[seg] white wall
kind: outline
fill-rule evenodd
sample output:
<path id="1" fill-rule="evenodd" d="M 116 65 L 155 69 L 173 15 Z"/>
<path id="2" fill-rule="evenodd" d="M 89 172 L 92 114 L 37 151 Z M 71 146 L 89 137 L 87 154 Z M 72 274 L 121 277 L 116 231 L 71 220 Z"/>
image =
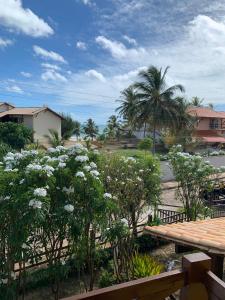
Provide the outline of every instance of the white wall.
<path id="1" fill-rule="evenodd" d="M 29 116 L 25 115 L 23 117 L 23 124 L 29 128 L 33 130 L 33 116 Z"/>
<path id="2" fill-rule="evenodd" d="M 43 136 L 45 135 L 49 135 L 49 129 L 53 129 L 57 131 L 60 137 L 61 137 L 61 118 L 51 112 L 47 110 L 45 110 L 33 116 L 33 124 L 34 136 L 34 140 L 37 141 L 37 140 L 42 143 L 46 143 L 47 141 L 47 139 Z"/>

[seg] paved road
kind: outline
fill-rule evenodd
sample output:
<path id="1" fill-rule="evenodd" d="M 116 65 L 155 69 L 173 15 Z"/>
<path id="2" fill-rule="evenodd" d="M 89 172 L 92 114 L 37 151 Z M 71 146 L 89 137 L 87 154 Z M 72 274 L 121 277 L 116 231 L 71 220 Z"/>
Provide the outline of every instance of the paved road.
<path id="1" fill-rule="evenodd" d="M 161 164 L 161 170 L 162 174 L 161 178 L 163 182 L 174 180 L 174 177 L 171 169 L 167 161 L 162 161 Z M 204 158 L 205 160 L 210 161 L 210 163 L 216 167 L 218 167 L 225 166 L 225 156 L 217 156 L 213 157 L 208 157 Z"/>

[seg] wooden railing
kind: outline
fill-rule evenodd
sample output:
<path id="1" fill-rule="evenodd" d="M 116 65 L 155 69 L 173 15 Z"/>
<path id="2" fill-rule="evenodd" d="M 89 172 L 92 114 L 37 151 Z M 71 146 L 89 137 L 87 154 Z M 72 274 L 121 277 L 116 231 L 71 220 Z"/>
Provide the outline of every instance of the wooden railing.
<path id="1" fill-rule="evenodd" d="M 211 260 L 205 253 L 196 253 L 194 254 L 190 254 L 183 257 L 182 266 L 182 270 L 173 271 L 154 276 L 136 280 L 106 288 L 66 298 L 64 300 L 122 300 L 163 300 L 178 291 L 179 293 L 179 299 L 184 300 L 225 300 L 225 283 L 210 271 L 211 265 Z"/>

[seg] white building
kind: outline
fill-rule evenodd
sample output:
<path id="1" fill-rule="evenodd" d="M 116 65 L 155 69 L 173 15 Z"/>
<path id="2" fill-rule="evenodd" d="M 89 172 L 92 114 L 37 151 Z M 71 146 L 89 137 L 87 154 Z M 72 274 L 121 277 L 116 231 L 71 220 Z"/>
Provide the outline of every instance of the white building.
<path id="1" fill-rule="evenodd" d="M 41 143 L 47 143 L 45 135 L 49 135 L 49 129 L 52 129 L 58 132 L 59 137 L 61 138 L 61 126 L 62 116 L 61 116 L 49 108 L 47 107 L 19 107 L 17 108 L 10 104 L 5 102 L 0 102 L 0 122 L 12 122 L 21 123 L 33 130 L 33 135 L 34 141 L 37 141 Z"/>

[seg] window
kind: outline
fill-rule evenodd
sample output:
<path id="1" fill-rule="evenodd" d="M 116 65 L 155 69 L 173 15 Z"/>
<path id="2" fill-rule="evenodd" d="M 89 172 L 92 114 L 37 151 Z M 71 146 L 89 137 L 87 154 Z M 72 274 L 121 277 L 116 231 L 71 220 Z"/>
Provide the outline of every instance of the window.
<path id="1" fill-rule="evenodd" d="M 218 129 L 219 127 L 219 120 L 217 119 L 210 119 L 210 126 L 209 124 L 210 129 Z"/>

